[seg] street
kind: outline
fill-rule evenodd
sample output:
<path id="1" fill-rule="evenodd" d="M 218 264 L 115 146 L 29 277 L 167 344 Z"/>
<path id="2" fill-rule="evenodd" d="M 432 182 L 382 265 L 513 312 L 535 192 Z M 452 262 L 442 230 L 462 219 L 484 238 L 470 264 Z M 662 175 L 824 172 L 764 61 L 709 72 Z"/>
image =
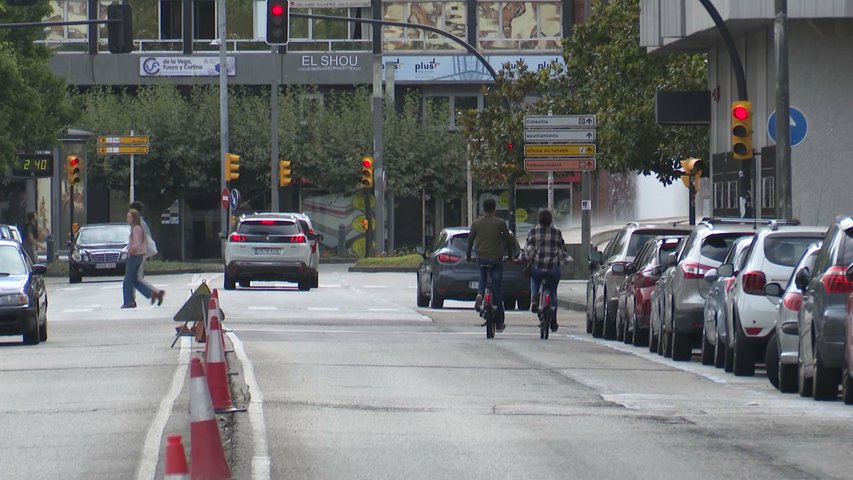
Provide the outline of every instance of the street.
<path id="1" fill-rule="evenodd" d="M 411 273 L 349 273 L 346 265 L 322 265 L 319 288 L 300 293 L 294 284 L 269 283 L 219 294 L 228 332 L 234 403 L 251 404 L 248 412 L 222 415 L 229 431 L 227 447 L 233 478 L 732 478 L 848 478 L 852 470 L 853 410 L 839 402 L 819 402 L 775 391 L 761 369 L 755 377 L 733 377 L 694 361 L 676 364 L 638 348 L 586 336 L 583 312 L 560 311 L 560 330 L 547 341 L 539 340 L 535 316 L 529 312 L 508 312 L 506 331 L 488 342 L 470 302 L 448 301 L 441 310 L 415 308 L 415 275 Z M 65 279 L 49 278 L 49 341 L 36 347 L 21 346 L 18 337 L 6 337 L 0 349 L 0 406 L 5 415 L 0 468 L 3 478 L 162 478 L 162 453 L 166 434 L 181 433 L 189 456 L 187 361 L 199 348 L 185 339 L 170 349 L 176 324 L 171 318 L 202 278 L 220 288 L 222 274 L 150 276 L 156 286 L 167 291 L 164 306 L 121 310 L 120 280 L 89 280 L 71 287 Z"/>

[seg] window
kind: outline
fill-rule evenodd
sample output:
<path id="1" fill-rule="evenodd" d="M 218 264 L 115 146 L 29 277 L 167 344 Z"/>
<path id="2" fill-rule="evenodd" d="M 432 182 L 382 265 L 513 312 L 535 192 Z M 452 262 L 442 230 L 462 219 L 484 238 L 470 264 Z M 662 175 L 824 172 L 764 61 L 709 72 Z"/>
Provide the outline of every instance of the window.
<path id="1" fill-rule="evenodd" d="M 726 198 L 725 194 L 726 182 L 714 182 L 714 200 L 713 206 L 714 210 L 722 209 L 726 208 Z"/>
<path id="2" fill-rule="evenodd" d="M 762 208 L 775 208 L 775 177 L 766 176 L 761 178 L 762 182 L 761 186 L 762 188 L 762 193 L 761 198 Z"/>
<path id="3" fill-rule="evenodd" d="M 466 26 L 466 2 L 398 1 L 396 2 L 383 2 L 382 13 L 384 20 L 429 25 L 448 32 L 461 39 L 465 40 L 467 35 Z M 418 29 L 393 26 L 382 26 L 383 51 L 408 50 L 463 50 L 462 46 L 436 33 Z"/>
<path id="4" fill-rule="evenodd" d="M 160 3 L 160 39 L 166 40 L 169 39 L 180 39 L 182 36 L 182 0 L 162 0 Z"/>
<path id="5" fill-rule="evenodd" d="M 562 35 L 561 2 L 546 1 L 532 2 L 499 2 L 483 1 L 477 3 L 478 13 L 478 47 L 487 50 L 558 50 Z"/>
<path id="6" fill-rule="evenodd" d="M 88 19 L 88 0 L 53 0 L 48 3 L 52 8 L 53 14 L 45 19 L 45 21 L 79 21 Z M 88 40 L 88 25 L 70 25 L 68 26 L 54 26 L 46 28 L 46 40 L 50 41 L 67 40 Z M 100 0 L 98 19 L 107 19 L 107 7 L 114 2 L 111 0 Z M 106 25 L 101 25 L 99 30 L 101 39 L 106 40 Z"/>
<path id="7" fill-rule="evenodd" d="M 425 99 L 425 106 L 428 110 L 439 108 L 439 109 L 446 108 L 449 115 L 449 130 L 455 130 L 461 129 L 461 113 L 467 110 L 480 110 L 482 107 L 480 95 L 457 95 L 451 94 L 449 95 L 427 95 Z"/>
<path id="8" fill-rule="evenodd" d="M 737 191 L 737 180 L 727 181 L 728 192 L 727 190 L 727 208 L 739 208 L 739 205 Z"/>
<path id="9" fill-rule="evenodd" d="M 183 0 L 159 0 L 159 20 L 160 40 L 181 39 L 183 34 Z M 216 0 L 193 0 L 193 39 L 211 40 L 218 37 L 218 28 L 216 22 Z"/>

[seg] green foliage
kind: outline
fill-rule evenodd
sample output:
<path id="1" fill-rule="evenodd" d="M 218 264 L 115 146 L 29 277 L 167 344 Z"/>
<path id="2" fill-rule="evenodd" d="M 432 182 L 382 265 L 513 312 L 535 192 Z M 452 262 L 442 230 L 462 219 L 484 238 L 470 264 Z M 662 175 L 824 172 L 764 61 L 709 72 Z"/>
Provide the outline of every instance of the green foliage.
<path id="1" fill-rule="evenodd" d="M 378 257 L 371 257 L 359 259 L 354 266 L 358 267 L 396 267 L 415 268 L 419 266 L 423 260 L 422 256 L 418 254 L 407 254 L 409 255 Z"/>
<path id="2" fill-rule="evenodd" d="M 654 106 L 655 92 L 659 90 L 705 90 L 706 58 L 702 55 L 649 55 L 639 44 L 639 0 L 601 0 L 596 3 L 589 21 L 575 27 L 573 35 L 564 41 L 564 53 L 574 95 L 562 102 L 564 109 L 582 114 L 589 113 L 597 115 L 598 167 L 618 172 L 637 171 L 647 175 L 654 174 L 664 183 L 671 183 L 678 160 L 693 156 L 707 159 L 708 128 L 696 126 L 662 126 L 655 123 Z"/>

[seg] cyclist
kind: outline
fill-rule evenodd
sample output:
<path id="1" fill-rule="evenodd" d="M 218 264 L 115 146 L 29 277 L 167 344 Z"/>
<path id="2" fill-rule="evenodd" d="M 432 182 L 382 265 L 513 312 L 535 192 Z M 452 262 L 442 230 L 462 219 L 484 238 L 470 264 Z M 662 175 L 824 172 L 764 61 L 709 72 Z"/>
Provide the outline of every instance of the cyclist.
<path id="1" fill-rule="evenodd" d="M 531 291 L 531 311 L 538 312 L 539 290 L 543 278 L 547 277 L 554 312 L 556 312 L 557 301 L 557 288 L 561 275 L 561 262 L 571 259 L 565 250 L 565 243 L 561 231 L 551 225 L 553 220 L 550 210 L 541 210 L 538 217 L 538 225 L 529 230 L 525 245 L 518 257 L 519 261 L 530 263 Z M 551 322 L 550 328 L 553 333 L 558 330 L 558 326 L 555 313 Z"/>
<path id="2" fill-rule="evenodd" d="M 487 265 L 493 266 L 491 275 L 493 303 L 496 308 L 495 327 L 497 332 L 501 332 L 505 329 L 504 320 L 504 312 L 502 295 L 503 259 L 512 256 L 512 238 L 506 223 L 495 215 L 496 203 L 491 197 L 483 202 L 484 215 L 479 218 L 472 223 L 467 241 L 466 260 L 472 262 L 472 247 L 476 254 L 478 265 L 481 266 L 478 290 L 475 302 L 475 309 L 479 312 L 483 299 L 486 282 L 486 274 L 482 266 Z"/>

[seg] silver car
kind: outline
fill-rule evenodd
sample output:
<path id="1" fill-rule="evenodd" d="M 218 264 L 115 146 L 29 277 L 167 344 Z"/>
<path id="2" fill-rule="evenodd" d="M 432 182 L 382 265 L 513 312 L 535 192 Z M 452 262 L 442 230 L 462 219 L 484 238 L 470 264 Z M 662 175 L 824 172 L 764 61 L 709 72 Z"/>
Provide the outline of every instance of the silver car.
<path id="1" fill-rule="evenodd" d="M 797 391 L 797 371 L 799 343 L 798 324 L 799 309 L 802 305 L 802 292 L 794 280 L 797 274 L 804 269 L 813 269 L 817 253 L 820 249 L 821 241 L 810 245 L 803 254 L 790 277 L 787 283 L 787 289 L 778 283 L 769 283 L 765 288 L 765 293 L 771 298 L 778 299 L 775 333 L 771 339 L 765 354 L 765 362 L 768 378 L 772 384 L 782 392 L 789 393 Z"/>

